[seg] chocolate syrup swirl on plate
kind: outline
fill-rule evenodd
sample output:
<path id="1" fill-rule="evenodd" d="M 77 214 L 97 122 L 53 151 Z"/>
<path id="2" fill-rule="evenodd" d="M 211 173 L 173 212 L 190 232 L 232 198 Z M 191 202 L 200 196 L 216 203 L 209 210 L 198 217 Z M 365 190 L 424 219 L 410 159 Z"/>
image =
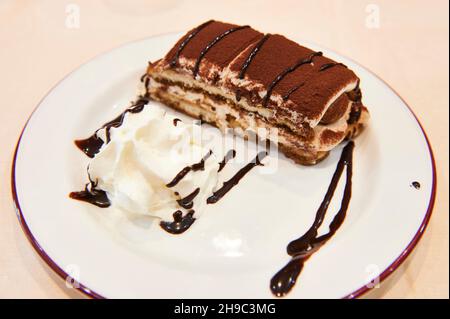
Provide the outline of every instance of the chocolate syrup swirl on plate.
<path id="1" fill-rule="evenodd" d="M 411 185 L 416 189 L 419 190 L 421 188 L 421 184 L 419 182 L 415 181 L 413 181 Z"/>
<path id="2" fill-rule="evenodd" d="M 93 135 L 86 139 L 76 140 L 74 142 L 77 147 L 84 153 L 89 157 L 92 158 L 98 153 L 105 142 L 97 135 L 98 131 L 105 128 L 106 139 L 106 143 L 109 143 L 110 139 L 110 130 L 112 127 L 116 128 L 121 126 L 123 122 L 124 118 L 127 113 L 138 113 L 142 111 L 145 106 L 149 103 L 150 99 L 148 93 L 144 94 L 146 95 L 141 96 L 128 108 L 122 113 L 114 119 L 109 122 L 105 124 L 99 129 L 95 131 Z"/>
<path id="3" fill-rule="evenodd" d="M 229 29 L 216 37 L 209 43 L 207 45 L 200 53 L 195 64 L 195 66 L 193 72 L 194 78 L 197 75 L 199 70 L 200 64 L 203 58 L 210 49 L 222 39 L 230 34 L 243 29 L 251 27 L 247 25 L 244 26 L 240 26 Z"/>
<path id="4" fill-rule="evenodd" d="M 267 93 L 263 99 L 263 106 L 266 106 L 269 100 L 273 90 L 275 87 L 285 76 L 294 71 L 298 68 L 303 65 L 312 63 L 314 57 L 323 55 L 323 53 L 319 51 L 320 52 L 315 52 L 311 54 L 308 58 L 305 58 L 299 61 L 293 65 L 289 67 L 284 70 L 279 74 L 277 76 L 270 84 L 267 89 Z"/>
<path id="5" fill-rule="evenodd" d="M 193 206 L 193 201 L 200 191 L 200 188 L 196 188 L 194 191 L 185 197 L 176 201 L 182 207 L 186 209 L 191 209 Z"/>
<path id="6" fill-rule="evenodd" d="M 279 297 L 286 295 L 294 286 L 303 268 L 305 262 L 329 240 L 336 232 L 344 221 L 351 197 L 352 185 L 352 171 L 354 142 L 350 141 L 344 148 L 325 196 L 316 214 L 315 220 L 307 232 L 302 236 L 288 244 L 287 248 L 287 252 L 292 258 L 284 267 L 273 276 L 270 283 L 270 287 L 273 294 Z M 325 218 L 328 208 L 343 172 L 346 167 L 346 182 L 340 208 L 330 224 L 328 233 L 322 235 L 318 235 L 318 230 Z"/>
<path id="7" fill-rule="evenodd" d="M 180 234 L 185 232 L 194 223 L 196 219 L 193 217 L 194 213 L 194 211 L 192 210 L 188 212 L 185 216 L 183 216 L 182 211 L 178 210 L 177 211 L 173 213 L 173 217 L 174 221 L 173 222 L 161 221 L 159 226 L 167 232 L 173 234 Z"/>
<path id="8" fill-rule="evenodd" d="M 95 131 L 93 135 L 86 139 L 79 140 L 75 140 L 75 145 L 89 157 L 92 158 L 97 154 L 105 142 L 100 138 L 99 138 L 97 134 L 100 129 L 105 128 L 106 130 L 106 143 L 108 143 L 110 139 L 110 131 L 111 127 L 119 127 L 123 122 L 124 117 L 126 113 L 138 113 L 142 111 L 145 106 L 149 103 L 150 99 L 148 91 L 143 95 L 138 97 L 136 101 L 120 115 L 111 121 L 105 124 L 99 129 Z M 89 171 L 88 170 L 89 182 L 83 191 L 69 193 L 69 198 L 87 202 L 102 208 L 109 207 L 111 204 L 105 191 L 96 188 L 98 183 L 93 181 L 89 175 Z M 140 77 L 140 81 L 145 83 L 146 90 L 148 88 L 149 78 L 146 73 Z"/>
<path id="9" fill-rule="evenodd" d="M 207 204 L 213 204 L 217 202 L 225 195 L 235 186 L 236 186 L 243 177 L 254 167 L 263 165 L 261 162 L 262 159 L 268 155 L 267 152 L 259 152 L 253 160 L 241 169 L 230 179 L 224 182 L 222 187 L 213 193 L 207 200 Z"/>
<path id="10" fill-rule="evenodd" d="M 77 147 L 78 148 L 89 157 L 92 158 L 97 154 L 104 143 L 102 139 L 98 137 L 96 133 L 95 132 L 92 136 L 86 139 L 79 140 L 75 140 L 74 142 Z"/>
<path id="11" fill-rule="evenodd" d="M 229 150 L 223 159 L 219 164 L 219 167 L 218 172 L 222 171 L 222 170 L 230 160 L 234 158 L 236 156 L 236 152 L 233 148 L 232 150 Z"/>
<path id="12" fill-rule="evenodd" d="M 169 188 L 176 186 L 190 171 L 194 171 L 204 170 L 205 161 L 212 155 L 212 151 L 209 151 L 199 162 L 185 167 L 172 179 L 172 181 L 165 185 Z"/>
<path id="13" fill-rule="evenodd" d="M 173 125 L 176 126 L 177 126 L 177 123 L 182 121 L 180 120 L 182 119 L 176 118 L 173 120 Z"/>
<path id="14" fill-rule="evenodd" d="M 109 200 L 105 191 L 96 188 L 97 184 L 91 181 L 90 183 L 86 184 L 84 191 L 72 192 L 68 196 L 73 199 L 82 201 L 87 202 L 96 206 L 103 208 L 109 207 L 111 204 Z"/>

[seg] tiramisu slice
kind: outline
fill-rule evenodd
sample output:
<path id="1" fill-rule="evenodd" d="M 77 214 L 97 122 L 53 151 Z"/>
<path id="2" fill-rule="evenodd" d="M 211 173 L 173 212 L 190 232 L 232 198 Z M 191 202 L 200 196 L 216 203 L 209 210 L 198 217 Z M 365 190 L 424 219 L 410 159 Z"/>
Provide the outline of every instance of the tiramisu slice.
<path id="1" fill-rule="evenodd" d="M 266 134 L 267 138 L 276 140 L 280 150 L 287 156 L 302 164 L 315 164 L 327 156 L 330 150 L 346 138 L 356 136 L 368 120 L 368 111 L 362 104 L 358 77 L 344 65 L 323 56 L 321 52 L 315 52 L 277 34 L 263 34 L 247 26 L 241 26 L 215 21 L 208 21 L 190 31 L 177 42 L 164 58 L 149 65 L 147 75 L 150 79 L 147 83 L 147 90 L 152 97 L 178 110 L 212 124 L 222 129 L 231 128 L 240 128 L 243 135 L 247 129 L 254 132 L 263 127 L 269 132 L 277 132 L 276 138 L 273 133 Z"/>

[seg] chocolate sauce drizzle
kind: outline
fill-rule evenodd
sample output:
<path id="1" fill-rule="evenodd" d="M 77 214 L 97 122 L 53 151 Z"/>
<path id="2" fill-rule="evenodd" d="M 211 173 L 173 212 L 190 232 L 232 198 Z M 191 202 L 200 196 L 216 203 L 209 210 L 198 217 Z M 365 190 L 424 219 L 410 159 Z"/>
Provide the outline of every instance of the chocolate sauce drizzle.
<path id="1" fill-rule="evenodd" d="M 177 202 L 182 208 L 187 209 L 191 209 L 183 218 L 181 210 L 177 210 L 173 215 L 174 221 L 170 222 L 162 221 L 159 225 L 166 231 L 173 234 L 179 234 L 184 232 L 192 225 L 195 220 L 193 217 L 195 211 L 192 209 L 194 205 L 193 201 L 200 192 L 200 188 L 196 188 L 193 192 L 183 198 L 177 200 Z M 170 183 L 165 186 L 170 187 L 168 188 L 175 186 L 182 179 L 191 171 L 196 171 L 204 169 L 205 161 L 212 155 L 212 151 L 209 151 L 199 162 L 192 165 L 186 167 L 182 169 Z M 235 157 L 237 151 L 233 150 L 228 151 L 223 160 L 219 165 L 219 173 L 229 160 Z M 179 196 L 179 192 L 175 192 L 175 196 Z"/>
<path id="2" fill-rule="evenodd" d="M 262 103 L 263 106 L 267 106 L 274 88 L 286 75 L 294 71 L 303 64 L 310 64 L 315 56 L 320 56 L 324 55 L 321 51 L 312 53 L 309 57 L 302 60 L 282 71 L 268 86 L 266 95 L 264 97 Z M 194 78 L 197 76 L 202 59 L 211 48 L 222 39 L 233 32 L 250 27 L 247 25 L 232 28 L 215 37 L 200 53 L 196 61 L 193 71 Z M 181 42 L 173 58 L 169 63 L 170 67 L 175 67 L 177 64 L 181 53 L 185 47 L 201 30 L 214 21 L 215 20 L 209 20 L 196 28 Z M 241 67 L 238 78 L 243 79 L 247 70 L 254 58 L 261 49 L 264 44 L 271 35 L 272 34 L 265 34 L 256 44 Z M 333 62 L 325 64 L 320 67 L 319 73 L 335 66 L 341 66 L 348 67 L 342 63 Z M 282 97 L 283 101 L 287 101 L 292 93 L 296 91 L 304 85 L 304 82 L 291 89 Z M 238 88 L 235 93 L 237 102 L 240 101 L 242 93 Z"/>
<path id="3" fill-rule="evenodd" d="M 266 41 L 271 35 L 272 34 L 265 34 L 255 46 L 243 64 L 239 73 L 239 79 L 243 79 L 247 70 L 254 58 L 260 50 L 263 45 Z M 238 88 L 235 93 L 236 97 L 236 100 L 239 102 L 241 98 L 241 92 Z"/>
<path id="4" fill-rule="evenodd" d="M 147 72 L 143 74 L 140 79 L 140 82 L 144 84 L 144 86 L 146 89 L 146 93 L 148 93 L 148 86 L 150 79 L 150 78 Z M 149 62 L 149 66 L 151 63 L 152 62 Z"/>
<path id="5" fill-rule="evenodd" d="M 247 70 L 254 58 L 260 50 L 263 45 L 266 41 L 271 35 L 272 34 L 267 34 L 263 36 L 250 53 L 249 55 L 243 64 L 241 69 L 239 73 L 239 79 L 243 79 L 245 75 L 246 70 Z"/>
<path id="6" fill-rule="evenodd" d="M 190 171 L 194 171 L 204 170 L 205 161 L 212 155 L 212 151 L 210 150 L 199 162 L 185 167 L 174 177 L 172 181 L 165 185 L 169 188 L 176 186 Z"/>
<path id="7" fill-rule="evenodd" d="M 211 196 L 207 198 L 207 203 L 212 204 L 216 203 L 235 186 L 236 186 L 243 177 L 253 168 L 257 166 L 262 166 L 261 160 L 269 154 L 264 151 L 259 153 L 258 153 L 256 157 L 249 163 L 241 169 L 229 180 L 224 182 L 222 187 L 215 191 Z"/>
<path id="8" fill-rule="evenodd" d="M 197 58 L 193 72 L 194 78 L 197 75 L 199 70 L 200 64 L 203 58 L 210 49 L 217 43 L 225 37 L 229 35 L 230 34 L 245 28 L 249 28 L 251 26 L 246 25 L 244 26 L 240 26 L 229 29 L 216 37 L 201 51 L 198 58 Z"/>
<path id="9" fill-rule="evenodd" d="M 303 268 L 305 262 L 329 240 L 336 232 L 344 221 L 351 197 L 352 185 L 352 171 L 354 142 L 350 141 L 344 148 L 325 196 L 318 210 L 313 224 L 307 232 L 302 236 L 288 244 L 287 249 L 287 253 L 293 258 L 284 267 L 273 276 L 270 283 L 270 287 L 273 294 L 279 297 L 283 296 L 289 292 L 295 284 Z M 346 167 L 346 182 L 340 208 L 330 224 L 328 233 L 318 236 L 318 229 L 322 224 L 326 215 L 327 211 L 345 167 Z"/>
<path id="10" fill-rule="evenodd" d="M 105 124 L 99 129 L 96 130 L 93 135 L 86 139 L 78 140 L 74 141 L 75 145 L 89 157 L 92 158 L 97 154 L 105 142 L 97 135 L 98 131 L 105 128 L 106 139 L 106 143 L 109 143 L 110 139 L 110 129 L 113 127 L 118 127 L 122 125 L 126 113 L 138 113 L 142 111 L 145 106 L 149 103 L 150 99 L 149 94 L 147 90 L 149 82 L 149 78 L 147 74 L 141 76 L 140 81 L 145 83 L 146 93 L 143 95 L 138 97 L 138 99 L 120 115 L 111 121 Z M 88 170 L 89 183 L 85 185 L 85 190 L 77 192 L 71 192 L 69 195 L 70 198 L 87 202 L 102 208 L 111 206 L 111 204 L 105 191 L 96 188 L 98 183 L 92 181 Z"/>
<path id="11" fill-rule="evenodd" d="M 173 125 L 176 126 L 177 126 L 177 123 L 181 121 L 181 119 L 177 118 L 176 117 L 173 121 Z"/>
<path id="12" fill-rule="evenodd" d="M 275 87 L 285 76 L 294 71 L 299 67 L 305 64 L 309 64 L 312 63 L 314 57 L 317 56 L 321 56 L 324 54 L 323 53 L 319 51 L 320 52 L 315 52 L 311 54 L 308 58 L 305 58 L 299 61 L 293 65 L 287 68 L 279 74 L 277 76 L 270 84 L 268 87 L 267 92 L 264 98 L 263 99 L 263 106 L 267 106 L 269 100 L 273 90 Z"/>
<path id="13" fill-rule="evenodd" d="M 97 135 L 98 131 L 105 128 L 106 139 L 106 143 L 109 143 L 110 139 L 110 130 L 112 127 L 116 128 L 121 126 L 123 122 L 124 118 L 127 113 L 133 113 L 133 114 L 141 112 L 145 106 L 150 102 L 150 98 L 147 92 L 144 96 L 139 96 L 137 100 L 128 108 L 122 113 L 114 119 L 110 121 L 105 124 L 99 129 L 95 131 L 93 135 L 86 139 L 76 140 L 74 142 L 77 147 L 89 157 L 92 158 L 97 154 L 105 142 Z"/>
<path id="14" fill-rule="evenodd" d="M 70 192 L 69 197 L 73 199 L 82 201 L 87 202 L 96 206 L 103 208 L 109 207 L 111 204 L 109 200 L 105 191 L 96 188 L 97 184 L 98 183 L 90 181 L 90 183 L 87 183 L 83 191 L 75 192 Z"/>
<path id="15" fill-rule="evenodd" d="M 92 158 L 97 154 L 104 143 L 102 139 L 97 136 L 97 130 L 93 135 L 86 139 L 79 140 L 75 140 L 74 142 L 77 147 L 78 148 L 89 157 Z"/>
<path id="16" fill-rule="evenodd" d="M 131 113 L 133 114 L 140 113 L 147 104 L 148 104 L 149 100 L 148 98 L 140 97 L 132 106 L 127 109 L 117 117 L 103 126 L 105 129 L 106 139 L 106 143 L 110 143 L 110 131 L 112 127 L 116 128 L 120 127 L 123 123 L 124 118 L 127 113 Z"/>
<path id="17" fill-rule="evenodd" d="M 348 67 L 346 65 L 342 63 L 332 62 L 333 63 L 328 63 L 321 66 L 319 70 L 319 72 L 321 72 L 333 67 L 338 66 L 342 66 L 346 68 Z"/>
<path id="18" fill-rule="evenodd" d="M 227 162 L 234 158 L 236 156 L 236 152 L 233 148 L 231 151 L 230 149 L 224 157 L 223 160 L 219 163 L 219 167 L 218 172 L 222 171 L 222 169 L 226 166 Z"/>
<path id="19" fill-rule="evenodd" d="M 177 200 L 177 203 L 182 207 L 186 209 L 190 209 L 193 208 L 193 201 L 200 191 L 200 188 L 196 188 L 192 193 L 181 199 Z"/>
<path id="20" fill-rule="evenodd" d="M 419 190 L 421 188 L 421 184 L 419 182 L 415 181 L 413 181 L 411 185 L 416 189 Z"/>
<path id="21" fill-rule="evenodd" d="M 203 29 L 208 25 L 213 22 L 215 21 L 213 20 L 209 20 L 196 28 L 182 41 L 177 50 L 173 58 L 170 63 L 170 67 L 175 67 L 177 64 L 181 53 L 188 43 Z"/>
<path id="22" fill-rule="evenodd" d="M 193 217 L 194 213 L 194 211 L 192 210 L 188 212 L 185 216 L 182 215 L 182 211 L 178 210 L 177 211 L 173 213 L 173 217 L 174 221 L 173 222 L 161 221 L 159 226 L 167 232 L 173 234 L 180 234 L 185 232 L 194 223 L 196 219 Z"/>
<path id="23" fill-rule="evenodd" d="M 289 99 L 290 95 L 296 91 L 300 88 L 306 84 L 304 83 L 300 83 L 302 84 L 297 85 L 289 90 L 283 97 L 283 100 L 286 101 Z"/>
<path id="24" fill-rule="evenodd" d="M 362 111 L 362 93 L 360 87 L 360 79 L 358 79 L 356 87 L 351 91 L 346 93 L 348 98 L 355 103 L 353 103 L 349 117 L 347 121 L 348 124 L 353 124 L 357 122 L 360 118 Z"/>
<path id="25" fill-rule="evenodd" d="M 346 93 L 348 98 L 353 102 L 361 102 L 362 100 L 362 93 L 360 87 L 360 79 L 358 79 L 356 87 L 353 90 Z"/>
<path id="26" fill-rule="evenodd" d="M 352 124 L 356 123 L 359 119 L 362 111 L 360 103 L 356 102 L 357 103 L 353 104 L 349 117 L 347 121 L 348 124 Z"/>

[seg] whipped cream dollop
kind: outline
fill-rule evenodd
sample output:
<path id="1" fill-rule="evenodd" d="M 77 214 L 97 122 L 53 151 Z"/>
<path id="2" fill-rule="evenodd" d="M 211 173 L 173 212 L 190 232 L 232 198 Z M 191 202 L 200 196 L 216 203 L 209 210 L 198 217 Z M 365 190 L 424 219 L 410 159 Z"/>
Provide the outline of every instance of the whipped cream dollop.
<path id="1" fill-rule="evenodd" d="M 91 181 L 97 183 L 96 187 L 106 192 L 109 199 L 115 206 L 129 213 L 156 217 L 166 221 L 172 221 L 174 212 L 181 210 L 184 215 L 194 209 L 196 218 L 201 214 L 206 204 L 206 200 L 217 186 L 218 179 L 219 160 L 209 149 L 202 145 L 201 126 L 195 123 L 185 123 L 168 113 L 156 103 L 143 108 L 139 113 L 126 113 L 121 126 L 110 128 L 110 143 L 105 143 L 89 164 L 88 171 Z M 188 170 L 187 174 L 173 185 L 168 186 L 183 169 Z M 191 202 L 186 205 L 180 205 L 180 199 L 197 193 Z M 98 132 L 98 136 L 104 140 L 107 132 L 103 129 Z M 196 170 L 187 168 L 198 163 Z"/>

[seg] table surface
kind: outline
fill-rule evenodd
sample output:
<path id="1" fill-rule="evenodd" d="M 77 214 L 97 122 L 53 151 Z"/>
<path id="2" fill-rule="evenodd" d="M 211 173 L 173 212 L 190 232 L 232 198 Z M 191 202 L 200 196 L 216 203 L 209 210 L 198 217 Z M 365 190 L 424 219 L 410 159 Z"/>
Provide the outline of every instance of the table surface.
<path id="1" fill-rule="evenodd" d="M 39 258 L 23 234 L 14 212 L 10 186 L 11 162 L 16 141 L 27 118 L 43 96 L 65 75 L 94 56 L 124 43 L 154 35 L 187 29 L 211 18 L 243 24 L 249 24 L 260 30 L 303 39 L 323 45 L 352 58 L 376 73 L 394 88 L 407 101 L 421 121 L 431 141 L 436 158 L 438 182 L 436 203 L 430 225 L 417 248 L 404 264 L 377 289 L 372 290 L 366 297 L 402 298 L 449 298 L 449 197 L 448 193 L 449 137 L 449 92 L 448 59 L 449 53 L 448 0 L 427 1 L 423 0 L 371 1 L 358 0 L 314 1 L 266 1 L 262 0 L 238 1 L 134 0 L 132 5 L 126 0 L 101 0 L 97 1 L 79 0 L 66 1 L 44 0 L 29 1 L 1 0 L 0 5 L 0 84 L 3 102 L 0 107 L 0 179 L 0 298 L 78 298 L 82 296 L 74 290 L 67 288 Z M 76 19 L 77 11 L 79 15 L 78 25 Z"/>

